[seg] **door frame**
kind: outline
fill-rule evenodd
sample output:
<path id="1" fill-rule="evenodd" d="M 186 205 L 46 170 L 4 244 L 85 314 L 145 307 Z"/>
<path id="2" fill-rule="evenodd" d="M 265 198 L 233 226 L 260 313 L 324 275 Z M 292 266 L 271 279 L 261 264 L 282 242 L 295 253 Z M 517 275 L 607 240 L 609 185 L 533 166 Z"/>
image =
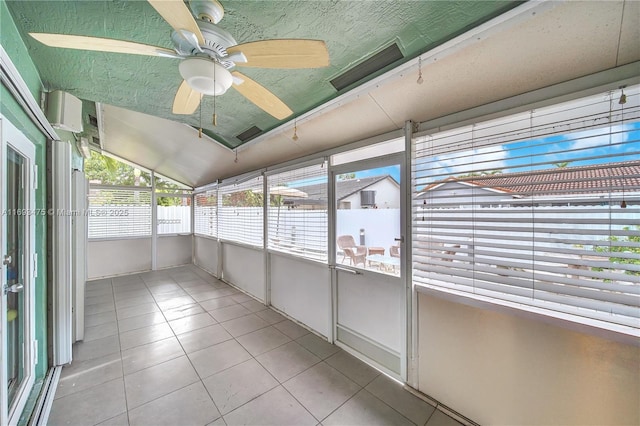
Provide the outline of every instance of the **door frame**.
<path id="1" fill-rule="evenodd" d="M 25 376 L 15 398 L 15 403 L 13 407 L 9 407 L 6 386 L 8 378 L 7 365 L 7 338 L 4 325 L 7 323 L 6 296 L 3 291 L 1 295 L 0 322 L 1 363 L 0 370 L 0 386 L 4 386 L 0 399 L 0 424 L 14 425 L 18 422 L 31 391 L 35 380 L 35 367 L 37 360 L 37 349 L 35 335 L 35 217 L 38 213 L 35 208 L 36 177 L 35 146 L 23 133 L 0 113 L 0 132 L 1 138 L 0 161 L 3 171 L 7 157 L 7 147 L 9 146 L 24 157 L 26 161 L 24 172 L 25 186 L 26 233 L 25 244 L 25 270 L 24 297 L 26 301 L 25 306 L 29 313 L 25 318 Z M 5 174 L 4 170 L 0 175 L 0 212 L 6 209 L 7 201 Z M 0 226 L 1 251 L 4 252 L 7 243 L 6 224 L 6 215 L 3 214 Z M 4 287 L 6 280 L 6 274 L 3 266 L 1 273 L 0 281 Z"/>
<path id="2" fill-rule="evenodd" d="M 408 373 L 407 352 L 408 330 L 405 318 L 407 317 L 407 294 L 406 290 L 409 280 L 407 275 L 406 260 L 406 242 L 411 235 L 407 235 L 407 190 L 408 186 L 406 169 L 407 164 L 405 151 L 396 153 L 334 165 L 329 164 L 328 176 L 329 212 L 329 253 L 328 260 L 331 271 L 331 294 L 332 298 L 331 327 L 331 341 L 356 356 L 401 380 L 406 383 Z M 388 276 L 392 280 L 397 280 L 397 284 L 402 288 L 403 302 L 400 307 L 403 320 L 401 324 L 400 365 L 400 374 L 395 373 L 384 366 L 338 341 L 338 272 L 349 273 L 349 271 L 358 275 L 376 274 L 376 276 L 384 276 L 384 274 L 364 269 L 354 268 L 337 263 L 336 237 L 337 221 L 337 208 L 335 196 L 336 176 L 342 173 L 365 170 L 394 165 L 400 165 L 400 237 L 404 238 L 400 245 L 400 277 Z"/>

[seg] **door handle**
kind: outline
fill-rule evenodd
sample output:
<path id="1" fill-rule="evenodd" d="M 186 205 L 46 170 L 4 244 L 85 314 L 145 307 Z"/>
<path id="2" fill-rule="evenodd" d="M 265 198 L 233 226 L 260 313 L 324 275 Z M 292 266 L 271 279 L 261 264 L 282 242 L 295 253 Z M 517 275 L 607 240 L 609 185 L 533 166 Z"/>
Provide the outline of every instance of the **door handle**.
<path id="1" fill-rule="evenodd" d="M 402 236 L 398 238 L 394 238 L 395 241 L 399 242 L 404 243 L 404 236 Z"/>
<path id="2" fill-rule="evenodd" d="M 336 270 L 346 272 L 355 275 L 359 275 L 363 274 L 359 271 L 338 266 L 334 266 Z"/>
<path id="3" fill-rule="evenodd" d="M 24 289 L 24 285 L 22 284 L 12 284 L 14 285 L 4 287 L 4 293 L 6 294 L 9 292 L 15 293 L 19 293 L 23 291 Z"/>

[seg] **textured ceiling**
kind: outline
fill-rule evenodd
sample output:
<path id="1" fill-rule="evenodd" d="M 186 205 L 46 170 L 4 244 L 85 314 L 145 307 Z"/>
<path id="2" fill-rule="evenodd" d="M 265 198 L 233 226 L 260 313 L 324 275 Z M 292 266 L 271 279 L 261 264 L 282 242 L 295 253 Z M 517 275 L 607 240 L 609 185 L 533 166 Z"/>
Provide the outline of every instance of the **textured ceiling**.
<path id="1" fill-rule="evenodd" d="M 396 41 L 404 56 L 395 66 L 420 54 L 474 26 L 515 6 L 519 2 L 505 1 L 331 1 L 222 1 L 226 15 L 218 25 L 231 33 L 238 43 L 266 39 L 289 38 L 325 39 L 332 64 L 325 68 L 306 70 L 271 70 L 251 68 L 242 69 L 243 73 L 262 84 L 283 100 L 294 112 L 293 118 L 340 95 L 328 81 Z M 171 48 L 170 39 L 171 28 L 146 1 L 7 1 L 8 7 L 48 90 L 64 90 L 84 100 L 98 102 L 199 127 L 199 110 L 193 116 L 180 116 L 170 113 L 174 95 L 181 81 L 177 59 L 82 51 L 46 47 L 27 36 L 27 32 L 46 32 L 114 38 Z M 234 137 L 254 125 L 266 131 L 283 123 L 257 108 L 233 89 L 216 100 L 217 126 L 212 126 L 213 98 L 206 97 L 202 109 L 203 123 L 217 141 L 231 148 L 237 148 L 242 142 Z"/>

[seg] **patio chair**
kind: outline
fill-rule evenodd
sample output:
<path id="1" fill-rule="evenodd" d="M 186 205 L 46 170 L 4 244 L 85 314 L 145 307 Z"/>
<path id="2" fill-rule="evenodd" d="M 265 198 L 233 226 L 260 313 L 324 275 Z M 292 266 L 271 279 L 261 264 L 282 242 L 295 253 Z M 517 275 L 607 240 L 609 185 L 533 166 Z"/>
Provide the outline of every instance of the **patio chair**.
<path id="1" fill-rule="evenodd" d="M 391 245 L 389 252 L 390 252 L 390 256 L 393 257 L 400 258 L 400 246 L 398 245 L 393 245 L 392 247 Z"/>
<path id="2" fill-rule="evenodd" d="M 355 244 L 354 238 L 350 235 L 343 235 L 337 237 L 337 244 L 339 248 L 343 252 L 343 256 L 342 263 L 346 258 L 348 256 L 350 260 L 350 265 L 356 266 L 361 262 L 364 266 L 366 261 L 367 250 L 366 246 L 360 246 Z"/>

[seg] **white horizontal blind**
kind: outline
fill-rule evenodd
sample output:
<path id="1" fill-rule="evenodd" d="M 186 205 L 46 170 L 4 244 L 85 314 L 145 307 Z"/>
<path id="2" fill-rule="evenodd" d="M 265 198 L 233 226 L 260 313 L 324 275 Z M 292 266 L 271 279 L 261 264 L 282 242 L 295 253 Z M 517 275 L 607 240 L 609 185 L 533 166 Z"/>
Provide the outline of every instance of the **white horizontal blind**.
<path id="1" fill-rule="evenodd" d="M 219 188 L 218 215 L 219 237 L 224 240 L 232 241 L 257 246 L 263 246 L 263 180 L 262 175 L 240 183 L 227 185 Z"/>
<path id="2" fill-rule="evenodd" d="M 169 234 L 182 234 L 191 233 L 191 209 L 190 196 L 168 195 L 164 194 L 156 194 L 156 205 L 157 231 L 158 235 Z"/>
<path id="3" fill-rule="evenodd" d="M 218 199 L 217 190 L 214 189 L 194 195 L 194 233 L 214 237 L 218 237 L 218 217 L 217 219 Z"/>
<path id="4" fill-rule="evenodd" d="M 640 313 L 640 115 L 638 87 L 625 90 L 627 103 L 619 104 L 621 92 L 603 94 L 568 103 L 431 135 L 414 141 L 413 176 L 413 280 L 418 284 L 505 300 L 617 324 L 638 328 Z"/>
<path id="5" fill-rule="evenodd" d="M 151 188 L 118 187 L 114 186 L 90 185 L 88 220 L 88 238 L 113 238 L 130 237 L 151 236 Z"/>
<path id="6" fill-rule="evenodd" d="M 314 165 L 267 176 L 269 205 L 268 212 L 268 248 L 297 256 L 327 262 L 327 241 L 328 229 L 327 224 L 328 206 L 327 191 L 328 181 L 327 168 L 321 163 Z"/>

